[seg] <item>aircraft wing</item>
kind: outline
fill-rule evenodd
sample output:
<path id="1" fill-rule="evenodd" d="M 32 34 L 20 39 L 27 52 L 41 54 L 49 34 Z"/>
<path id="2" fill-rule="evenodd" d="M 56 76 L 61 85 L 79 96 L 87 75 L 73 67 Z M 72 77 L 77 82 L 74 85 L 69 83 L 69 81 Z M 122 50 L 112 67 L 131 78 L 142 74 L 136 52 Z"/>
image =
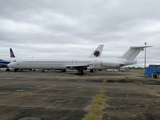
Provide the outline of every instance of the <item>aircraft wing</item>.
<path id="1" fill-rule="evenodd" d="M 64 67 L 72 69 L 79 69 L 81 68 L 84 69 L 82 68 L 87 69 L 87 67 L 91 66 L 89 64 L 85 64 L 83 65 L 67 65 Z"/>
<path id="2" fill-rule="evenodd" d="M 7 64 L 9 64 L 9 62 L 4 60 L 0 59 L 0 67 L 3 68 L 8 68 Z"/>
<path id="3" fill-rule="evenodd" d="M 5 64 L 0 64 L 0 68 L 7 68 L 9 67 Z"/>

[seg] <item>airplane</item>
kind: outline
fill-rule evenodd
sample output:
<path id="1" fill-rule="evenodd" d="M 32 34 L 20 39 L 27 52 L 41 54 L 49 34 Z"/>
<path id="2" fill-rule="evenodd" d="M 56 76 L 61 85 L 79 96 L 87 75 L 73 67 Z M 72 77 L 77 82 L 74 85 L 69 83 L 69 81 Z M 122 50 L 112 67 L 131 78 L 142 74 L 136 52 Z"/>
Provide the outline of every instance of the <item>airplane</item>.
<path id="1" fill-rule="evenodd" d="M 15 73 L 18 69 L 24 68 L 33 69 L 74 69 L 78 71 L 78 74 L 83 74 L 84 72 L 84 70 L 91 69 L 95 69 L 102 70 L 112 68 L 116 68 L 128 65 L 136 64 L 138 62 L 134 60 L 139 53 L 145 48 L 148 47 L 152 47 L 150 46 L 140 46 L 138 47 L 131 47 L 120 57 L 117 60 L 113 61 L 114 60 L 110 61 L 109 59 L 105 58 L 84 58 L 74 59 L 76 58 L 70 59 L 34 59 L 14 60 L 16 61 L 12 62 L 9 64 L 8 65 L 9 68 L 14 68 Z M 97 56 L 98 53 L 96 51 L 94 55 Z"/>
<path id="2" fill-rule="evenodd" d="M 10 71 L 10 70 L 7 65 L 8 64 L 11 62 L 12 62 L 16 59 L 12 59 L 15 58 L 14 52 L 13 51 L 11 47 L 10 49 L 10 58 L 0 59 L 0 68 L 7 68 L 6 71 Z M 102 44 L 100 45 L 99 45 L 89 57 L 90 58 L 100 58 L 102 54 L 102 52 L 104 45 Z M 63 72 L 67 71 L 65 70 L 67 69 L 62 69 Z M 44 70 L 43 68 L 42 71 Z"/>
<path id="3" fill-rule="evenodd" d="M 0 59 L 0 68 L 6 68 L 6 71 L 10 71 L 10 70 L 7 65 L 11 62 L 13 62 L 15 60 L 15 56 L 13 51 L 11 47 L 10 49 L 10 58 L 5 58 L 5 61 L 4 59 Z"/>
<path id="4" fill-rule="evenodd" d="M 104 45 L 102 44 L 100 44 L 93 52 L 89 57 L 90 58 L 100 58 L 102 55 L 102 53 Z M 66 72 L 66 69 L 61 69 L 63 70 L 59 69 L 53 69 L 56 70 L 61 70 L 62 72 Z M 90 72 L 94 72 L 94 70 L 92 69 L 90 69 Z M 44 72 L 44 69 L 41 70 Z"/>

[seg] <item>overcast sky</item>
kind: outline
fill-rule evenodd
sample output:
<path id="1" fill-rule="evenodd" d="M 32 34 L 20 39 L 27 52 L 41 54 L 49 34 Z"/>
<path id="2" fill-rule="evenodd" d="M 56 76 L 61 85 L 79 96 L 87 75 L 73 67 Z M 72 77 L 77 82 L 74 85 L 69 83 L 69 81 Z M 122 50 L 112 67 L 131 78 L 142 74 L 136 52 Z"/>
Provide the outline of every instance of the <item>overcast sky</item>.
<path id="1" fill-rule="evenodd" d="M 147 65 L 157 63 L 158 65 L 160 58 L 159 54 L 160 48 L 160 0 L 0 0 L 0 58 L 9 56 L 9 48 L 12 47 L 17 57 L 29 58 L 30 57 L 37 57 L 39 56 L 45 58 L 62 58 L 66 57 L 81 58 L 88 57 L 99 44 L 104 44 L 104 49 L 101 57 L 110 58 L 115 58 L 120 56 L 131 46 L 143 46 L 145 42 L 153 47 L 147 49 Z M 138 62 L 137 66 L 144 67 L 144 51 L 142 51 L 136 59 Z"/>

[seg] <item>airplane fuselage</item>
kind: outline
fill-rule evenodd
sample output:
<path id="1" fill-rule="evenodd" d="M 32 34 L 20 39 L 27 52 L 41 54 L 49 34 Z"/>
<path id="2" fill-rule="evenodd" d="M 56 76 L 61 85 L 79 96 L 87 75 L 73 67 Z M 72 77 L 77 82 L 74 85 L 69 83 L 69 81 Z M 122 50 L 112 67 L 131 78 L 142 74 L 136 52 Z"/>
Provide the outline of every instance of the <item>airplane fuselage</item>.
<path id="1" fill-rule="evenodd" d="M 132 61 L 131 61 L 126 64 L 125 61 L 121 60 L 120 62 L 119 60 L 113 61 L 108 61 L 108 59 L 102 58 L 97 58 L 99 59 L 93 58 L 87 58 L 83 59 L 52 59 L 48 60 L 42 59 L 22 60 L 16 60 L 16 61 L 9 64 L 8 67 L 13 68 L 21 68 L 38 69 L 76 69 L 85 66 L 89 69 L 102 69 L 115 68 L 127 65 L 134 64 L 136 63 Z"/>

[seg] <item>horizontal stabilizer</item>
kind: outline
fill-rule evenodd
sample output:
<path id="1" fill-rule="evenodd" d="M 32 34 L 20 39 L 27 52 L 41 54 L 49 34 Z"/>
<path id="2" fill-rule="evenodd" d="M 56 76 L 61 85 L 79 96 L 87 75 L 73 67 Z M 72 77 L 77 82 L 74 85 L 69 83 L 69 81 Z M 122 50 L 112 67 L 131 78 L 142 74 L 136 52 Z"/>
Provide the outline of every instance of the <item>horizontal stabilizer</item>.
<path id="1" fill-rule="evenodd" d="M 135 48 L 139 49 L 137 48 L 143 49 L 144 48 L 151 47 L 153 46 L 131 46 L 131 48 L 134 48 L 137 49 Z"/>

